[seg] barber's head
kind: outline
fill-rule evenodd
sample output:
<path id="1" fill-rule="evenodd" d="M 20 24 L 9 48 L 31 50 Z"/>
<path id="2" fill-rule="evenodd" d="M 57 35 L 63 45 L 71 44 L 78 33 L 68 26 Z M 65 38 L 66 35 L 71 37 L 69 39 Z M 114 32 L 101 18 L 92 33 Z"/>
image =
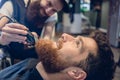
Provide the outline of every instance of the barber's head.
<path id="1" fill-rule="evenodd" d="M 36 18 L 39 19 L 37 18 L 44 19 L 52 15 L 57 12 L 61 11 L 62 9 L 64 12 L 68 12 L 69 9 L 67 4 L 65 0 L 32 0 L 32 1 L 29 5 L 27 9 L 27 18 L 29 18 L 29 20 L 34 20 L 32 19 Z"/>
<path id="2" fill-rule="evenodd" d="M 100 33 L 96 34 L 93 34 L 89 37 L 85 37 L 81 36 L 75 37 L 72 36 L 67 34 L 63 34 L 59 39 L 57 43 L 54 42 L 49 40 L 39 40 L 37 44 L 36 45 L 36 50 L 38 54 L 39 58 L 41 61 L 46 71 L 46 72 L 51 73 L 61 72 L 65 73 L 69 76 L 68 79 L 79 80 L 111 80 L 113 75 L 114 67 L 114 63 L 113 56 L 112 52 L 110 48 L 107 44 L 108 44 L 106 40 L 107 39 L 105 35 Z M 100 34 L 102 36 L 97 36 Z"/>

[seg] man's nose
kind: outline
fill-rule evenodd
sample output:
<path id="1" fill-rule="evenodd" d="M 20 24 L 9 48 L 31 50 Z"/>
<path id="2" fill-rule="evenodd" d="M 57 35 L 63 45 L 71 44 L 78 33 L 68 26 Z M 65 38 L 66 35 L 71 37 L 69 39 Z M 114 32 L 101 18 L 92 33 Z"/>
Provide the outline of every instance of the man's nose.
<path id="1" fill-rule="evenodd" d="M 47 7 L 45 10 L 47 15 L 50 16 L 54 14 L 56 12 L 54 12 L 52 7 Z"/>
<path id="2" fill-rule="evenodd" d="M 74 40 L 74 37 L 68 34 L 64 33 L 65 34 L 62 34 L 61 38 L 62 38 L 64 42 L 70 41 Z"/>

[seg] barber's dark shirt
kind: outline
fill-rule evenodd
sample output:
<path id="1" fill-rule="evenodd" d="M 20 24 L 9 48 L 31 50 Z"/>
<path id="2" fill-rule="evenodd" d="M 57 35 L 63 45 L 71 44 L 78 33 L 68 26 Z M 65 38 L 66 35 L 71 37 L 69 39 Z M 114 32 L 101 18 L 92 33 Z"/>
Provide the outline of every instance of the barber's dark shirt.
<path id="1" fill-rule="evenodd" d="M 33 69 L 30 73 L 28 78 L 24 79 L 25 80 L 43 80 L 43 79 L 39 73 L 38 73 L 37 69 L 33 68 Z"/>
<path id="2" fill-rule="evenodd" d="M 35 25 L 38 20 L 34 23 L 30 22 L 28 22 L 28 20 L 26 18 L 26 14 L 27 8 L 24 2 L 24 0 L 9 0 L 11 1 L 12 1 L 13 7 L 13 14 L 14 16 L 13 17 L 17 22 L 18 23 L 25 25 L 29 30 L 29 31 L 34 32 L 36 32 L 38 36 L 40 36 L 43 28 L 44 26 L 43 27 L 45 20 L 46 22 L 47 18 L 43 19 L 43 23 L 42 21 L 40 25 L 40 23 L 39 21 L 40 26 L 39 24 L 39 28 L 37 25 Z M 11 55 L 12 60 L 17 59 L 23 60 L 27 58 L 38 58 L 37 55 L 37 54 L 34 48 L 30 49 L 24 49 L 24 45 L 21 43 L 15 42 L 11 42 L 9 45 L 8 49 L 9 51 L 10 57 Z M 27 6 L 28 4 L 29 6 L 29 4 L 31 0 L 28 0 Z M 7 1 L 8 1 L 8 0 L 4 0 Z M 14 63 L 13 61 L 12 63 Z"/>
<path id="3" fill-rule="evenodd" d="M 14 65 L 7 68 L 5 68 L 5 69 L 0 71 L 0 80 L 43 80 L 43 79 L 39 73 L 38 72 L 36 68 L 35 67 L 38 62 L 36 59 L 30 59 L 32 58 L 28 59 L 27 59 L 20 62 Z"/>

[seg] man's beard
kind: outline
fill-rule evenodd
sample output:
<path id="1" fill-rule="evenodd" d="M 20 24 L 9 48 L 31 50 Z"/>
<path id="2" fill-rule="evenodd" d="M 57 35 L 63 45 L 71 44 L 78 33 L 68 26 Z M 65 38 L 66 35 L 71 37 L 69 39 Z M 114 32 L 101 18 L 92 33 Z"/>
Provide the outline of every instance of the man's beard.
<path id="1" fill-rule="evenodd" d="M 60 43 L 58 48 L 54 48 L 53 46 L 53 42 L 50 40 L 42 40 L 42 39 L 38 41 L 35 46 L 36 48 L 36 50 L 40 60 L 42 63 L 46 71 L 46 72 L 51 73 L 59 72 L 60 71 L 68 67 L 68 65 L 66 61 L 61 59 L 58 54 L 58 50 L 60 49 L 61 45 L 61 43 Z"/>
<path id="2" fill-rule="evenodd" d="M 38 26 L 43 25 L 46 20 L 47 20 L 48 16 L 42 16 L 40 12 L 40 8 L 41 10 L 42 8 L 40 5 L 40 1 L 42 0 L 39 0 L 35 1 L 31 3 L 30 4 L 27 9 L 26 14 L 26 19 L 28 23 L 29 21 L 29 24 L 36 26 Z"/>

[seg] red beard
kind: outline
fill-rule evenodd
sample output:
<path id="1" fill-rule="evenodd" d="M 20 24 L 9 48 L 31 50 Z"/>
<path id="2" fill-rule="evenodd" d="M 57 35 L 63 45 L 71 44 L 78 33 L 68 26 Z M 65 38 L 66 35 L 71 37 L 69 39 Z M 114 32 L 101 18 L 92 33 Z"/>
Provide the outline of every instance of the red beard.
<path id="1" fill-rule="evenodd" d="M 44 40 L 40 39 L 36 44 L 35 46 L 37 54 L 38 54 L 39 58 L 43 65 L 46 71 L 46 72 L 51 73 L 58 72 L 66 68 L 66 62 L 61 59 L 58 54 L 58 49 L 53 47 L 53 42 L 50 40 Z"/>

